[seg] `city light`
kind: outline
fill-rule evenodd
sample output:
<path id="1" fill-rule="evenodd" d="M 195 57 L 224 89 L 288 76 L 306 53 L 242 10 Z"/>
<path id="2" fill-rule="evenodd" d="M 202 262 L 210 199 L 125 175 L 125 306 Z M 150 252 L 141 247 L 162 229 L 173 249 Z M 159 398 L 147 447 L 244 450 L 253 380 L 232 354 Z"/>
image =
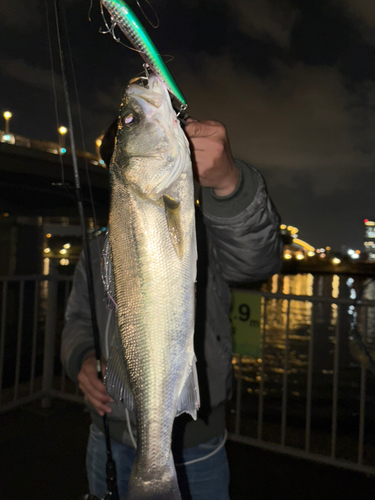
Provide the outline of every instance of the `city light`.
<path id="1" fill-rule="evenodd" d="M 52 250 L 48 247 L 44 249 L 44 253 L 48 253 Z"/>
<path id="2" fill-rule="evenodd" d="M 5 120 L 5 129 L 4 136 L 9 135 L 9 121 L 12 116 L 12 113 L 9 111 L 5 111 L 3 114 L 3 116 Z"/>
<path id="3" fill-rule="evenodd" d="M 65 135 L 67 134 L 68 130 L 65 126 L 61 126 L 58 128 L 59 136 L 59 150 L 60 154 L 64 154 L 66 153 L 65 142 Z"/>
<path id="4" fill-rule="evenodd" d="M 69 259 L 66 258 L 62 258 L 59 263 L 61 264 L 59 265 L 65 266 L 69 265 Z"/>
<path id="5" fill-rule="evenodd" d="M 300 253 L 299 252 L 296 256 L 297 260 L 302 260 L 304 259 L 304 255 Z"/>
<path id="6" fill-rule="evenodd" d="M 314 251 L 310 251 L 306 254 L 310 257 L 314 257 L 315 256 L 315 252 Z"/>
<path id="7" fill-rule="evenodd" d="M 67 252 L 68 251 L 64 248 L 60 250 L 60 254 L 66 254 Z"/>
<path id="8" fill-rule="evenodd" d="M 332 259 L 332 263 L 335 265 L 337 265 L 341 263 L 341 260 L 338 258 L 336 257 Z"/>
<path id="9" fill-rule="evenodd" d="M 312 252 L 316 249 L 315 248 L 304 241 L 298 238 L 293 238 L 293 243 L 297 244 L 301 246 L 307 250 Z"/>
<path id="10" fill-rule="evenodd" d="M 51 233 L 47 233 L 46 236 L 46 238 L 51 238 L 52 237 Z"/>
<path id="11" fill-rule="evenodd" d="M 103 165 L 104 163 L 104 162 L 101 156 L 100 152 L 100 148 L 102 144 L 102 140 L 104 136 L 103 134 L 97 138 L 95 142 L 97 159 L 100 164 Z"/>
<path id="12" fill-rule="evenodd" d="M 46 257 L 43 262 L 43 273 L 44 275 L 48 275 L 49 274 L 50 266 L 50 258 Z"/>
<path id="13" fill-rule="evenodd" d="M 293 257 L 292 256 L 290 253 L 285 253 L 284 255 L 284 259 L 289 260 Z"/>
<path id="14" fill-rule="evenodd" d="M 15 138 L 13 134 L 9 134 L 9 133 L 7 134 L 3 134 L 3 136 L 1 138 L 1 142 L 5 143 L 14 144 L 15 144 Z"/>
<path id="15" fill-rule="evenodd" d="M 287 226 L 287 230 L 293 235 L 298 233 L 298 228 L 291 226 Z"/>
<path id="16" fill-rule="evenodd" d="M 64 244 L 64 248 L 66 249 L 69 249 L 71 247 L 70 243 L 66 243 L 68 244 Z"/>

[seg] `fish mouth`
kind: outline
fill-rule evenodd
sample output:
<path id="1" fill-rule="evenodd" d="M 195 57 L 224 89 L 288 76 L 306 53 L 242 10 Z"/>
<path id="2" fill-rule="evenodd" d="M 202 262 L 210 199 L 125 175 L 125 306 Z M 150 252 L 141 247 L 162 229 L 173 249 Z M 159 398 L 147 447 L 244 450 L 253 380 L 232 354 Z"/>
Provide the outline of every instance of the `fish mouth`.
<path id="1" fill-rule="evenodd" d="M 132 79 L 129 83 L 125 91 L 125 95 L 129 97 L 133 97 L 139 99 L 148 103 L 157 108 L 161 108 L 167 97 L 169 100 L 169 94 L 156 76 L 152 74 L 146 77 L 142 76 Z"/>

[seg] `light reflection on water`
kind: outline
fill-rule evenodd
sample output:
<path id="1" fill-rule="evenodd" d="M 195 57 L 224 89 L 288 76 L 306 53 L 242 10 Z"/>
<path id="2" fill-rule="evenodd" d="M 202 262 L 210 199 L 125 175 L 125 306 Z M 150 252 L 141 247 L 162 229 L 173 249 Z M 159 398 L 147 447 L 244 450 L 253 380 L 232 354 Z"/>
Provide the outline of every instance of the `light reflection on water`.
<path id="1" fill-rule="evenodd" d="M 349 344 L 350 329 L 352 318 L 348 305 L 291 300 L 288 307 L 288 300 L 277 298 L 267 300 L 265 333 L 263 349 L 263 362 L 259 359 L 243 356 L 241 369 L 242 389 L 249 397 L 242 397 L 242 416 L 254 417 L 257 413 L 261 378 L 263 369 L 263 401 L 264 415 L 279 421 L 283 394 L 283 383 L 287 382 L 286 390 L 288 409 L 288 417 L 303 422 L 305 418 L 308 384 L 309 355 L 312 356 L 312 422 L 324 422 L 329 428 L 331 419 L 334 373 L 334 356 L 337 343 L 339 348 L 338 385 L 338 420 L 345 423 L 348 419 L 353 422 L 359 415 L 360 367 L 359 357 L 354 357 Z M 330 275 L 297 274 L 284 276 L 276 274 L 260 291 L 283 294 L 352 299 L 356 297 L 367 278 Z M 369 348 L 375 351 L 375 307 L 370 307 L 367 312 L 362 308 L 358 308 L 358 330 Z M 375 283 L 373 282 L 364 289 L 362 297 L 369 300 L 375 300 Z M 375 388 L 375 376 L 367 371 L 367 394 L 371 395 Z M 367 417 L 371 417 L 375 410 L 372 396 L 366 400 Z M 288 308 L 289 306 L 289 330 L 288 339 L 286 333 Z M 234 363 L 235 372 L 239 375 L 239 367 Z"/>

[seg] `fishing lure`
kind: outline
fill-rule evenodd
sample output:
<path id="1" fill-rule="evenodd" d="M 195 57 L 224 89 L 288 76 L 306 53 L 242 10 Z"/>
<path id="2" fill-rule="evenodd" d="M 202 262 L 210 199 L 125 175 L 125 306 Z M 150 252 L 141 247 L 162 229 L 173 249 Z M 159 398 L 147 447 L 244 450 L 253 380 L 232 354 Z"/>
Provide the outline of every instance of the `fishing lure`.
<path id="1" fill-rule="evenodd" d="M 180 111 L 184 111 L 187 107 L 186 101 L 165 64 L 148 34 L 135 14 L 127 4 L 122 0 L 101 0 L 101 8 L 103 14 L 103 4 L 111 16 L 111 27 L 106 24 L 109 33 L 111 33 L 115 40 L 119 41 L 115 35 L 114 31 L 117 25 L 120 29 L 133 45 L 136 50 L 140 53 L 146 64 L 165 85 L 169 91 L 180 104 Z"/>

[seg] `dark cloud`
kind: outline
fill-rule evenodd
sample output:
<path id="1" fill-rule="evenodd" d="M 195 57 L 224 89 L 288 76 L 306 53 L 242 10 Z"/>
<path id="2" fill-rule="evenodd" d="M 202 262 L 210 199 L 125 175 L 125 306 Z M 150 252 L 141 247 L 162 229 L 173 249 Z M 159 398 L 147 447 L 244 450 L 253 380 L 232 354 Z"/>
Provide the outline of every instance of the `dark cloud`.
<path id="1" fill-rule="evenodd" d="M 160 0 L 153 2 L 160 18 L 160 29 L 149 28 L 134 2 L 130 1 L 161 53 L 175 56 L 169 67 L 187 98 L 191 115 L 201 119 L 218 119 L 227 126 L 234 154 L 258 167 L 265 176 L 271 193 L 286 223 L 300 227 L 302 237 L 315 246 L 339 246 L 345 243 L 359 248 L 362 243 L 362 218 L 375 216 L 371 211 L 375 181 L 373 171 L 375 139 L 375 10 L 369 0 L 206 0 Z M 55 140 L 57 126 L 49 46 L 53 55 L 59 122 L 66 120 L 52 2 L 47 2 L 50 25 L 50 38 L 46 25 L 45 3 L 37 0 L 4 0 L 0 22 L 4 42 L 0 56 L 0 105 L 15 112 L 10 126 L 19 133 L 36 138 Z M 89 2 L 70 0 L 65 5 L 79 101 L 79 114 L 73 85 L 72 97 L 76 131 L 80 130 L 79 115 L 82 119 L 86 148 L 93 150 L 95 140 L 116 116 L 123 87 L 141 71 L 142 61 L 139 55 L 114 42 L 110 35 L 100 35 L 99 28 L 104 27 L 99 8 L 99 0 L 94 0 L 90 23 L 88 19 Z"/>
<path id="2" fill-rule="evenodd" d="M 289 48 L 291 31 L 294 24 L 299 15 L 299 9 L 287 0 L 256 0 L 252 1 L 244 0 L 240 0 L 236 2 L 230 2 L 231 9 L 237 14 L 238 22 L 238 28 L 252 38 L 259 38 L 265 40 L 274 40 L 281 46 L 285 48 Z"/>
<path id="3" fill-rule="evenodd" d="M 364 39 L 370 44 L 375 45 L 375 10 L 373 2 L 370 0 L 336 0 L 338 5 L 342 6 L 346 11 L 348 15 L 352 18 L 356 18 L 358 27 Z"/>
<path id="4" fill-rule="evenodd" d="M 181 72 L 181 81 L 184 81 L 186 95 L 190 96 L 191 111 L 198 117 L 212 116 L 224 122 L 231 134 L 233 150 L 242 158 L 267 166 L 276 166 L 290 168 L 310 169 L 324 165 L 327 168 L 349 166 L 357 164 L 368 165 L 373 161 L 371 155 L 359 147 L 360 141 L 367 142 L 363 135 L 353 133 L 358 127 L 358 117 L 352 114 L 353 94 L 346 89 L 344 80 L 338 69 L 323 67 L 311 67 L 301 64 L 287 66 L 276 63 L 272 78 L 264 79 L 244 72 L 240 74 L 234 66 L 229 56 L 215 58 L 204 56 L 206 62 L 202 65 L 206 68 L 199 74 L 191 75 Z M 371 133 L 368 129 L 367 139 L 371 142 Z M 365 113 L 365 106 L 362 102 L 361 109 Z"/>
<path id="5" fill-rule="evenodd" d="M 22 59 L 4 59 L 6 58 L 0 60 L 0 71 L 8 78 L 22 82 L 29 85 L 34 86 L 47 91 L 53 91 L 53 84 L 55 85 L 58 92 L 61 92 L 63 88 L 61 78 L 58 74 L 53 75 L 51 69 L 46 69 L 35 66 Z"/>
<path id="6" fill-rule="evenodd" d="M 42 22 L 42 17 L 38 8 L 41 0 L 2 0 L 1 5 L 1 24 L 7 27 L 29 33 L 40 27 Z"/>

